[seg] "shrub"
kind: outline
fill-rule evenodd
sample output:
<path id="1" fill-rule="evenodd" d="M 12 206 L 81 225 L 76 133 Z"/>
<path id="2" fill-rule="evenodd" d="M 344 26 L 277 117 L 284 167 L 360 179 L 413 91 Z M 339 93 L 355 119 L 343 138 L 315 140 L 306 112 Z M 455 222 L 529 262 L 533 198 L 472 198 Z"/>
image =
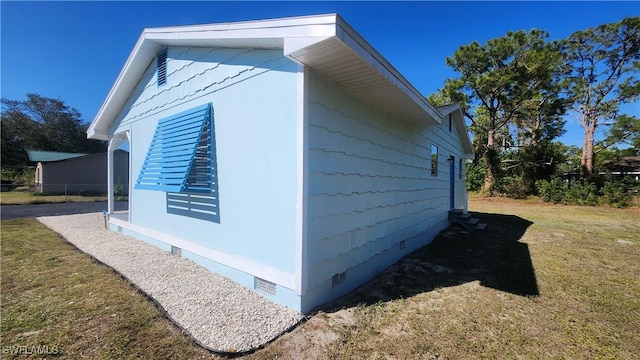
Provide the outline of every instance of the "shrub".
<path id="1" fill-rule="evenodd" d="M 606 181 L 602 189 L 602 194 L 601 203 L 611 206 L 619 208 L 629 207 L 632 203 L 632 198 L 629 192 L 630 188 L 626 183 L 618 181 Z"/>
<path id="2" fill-rule="evenodd" d="M 536 186 L 540 195 L 545 202 L 559 203 L 563 202 L 563 200 L 568 188 L 567 182 L 557 177 L 553 177 L 550 181 L 544 180 L 539 180 L 536 182 Z"/>
<path id="3" fill-rule="evenodd" d="M 577 181 L 571 185 L 565 193 L 563 201 L 566 204 L 583 205 L 593 206 L 598 204 L 599 196 L 598 190 L 597 186 L 593 183 L 584 180 L 582 181 Z"/>
<path id="4" fill-rule="evenodd" d="M 586 205 L 591 206 L 601 204 L 621 208 L 632 206 L 634 203 L 634 196 L 635 188 L 639 186 L 637 182 L 627 179 L 596 179 L 593 181 L 581 180 L 569 185 L 562 179 L 555 177 L 549 181 L 545 180 L 540 180 L 535 183 L 540 196 L 545 202 L 562 203 L 572 205 Z"/>
<path id="5" fill-rule="evenodd" d="M 479 191 L 483 184 L 485 176 L 485 170 L 484 163 L 481 159 L 481 161 L 468 164 L 466 168 L 465 185 L 467 191 Z"/>
<path id="6" fill-rule="evenodd" d="M 34 182 L 35 174 L 35 169 L 20 169 L 6 168 L 2 168 L 0 172 L 1 172 L 1 176 L 3 180 L 15 181 L 17 184 L 26 185 L 30 184 Z"/>
<path id="7" fill-rule="evenodd" d="M 530 190 L 523 180 L 519 177 L 513 176 L 508 176 L 510 177 L 503 178 L 500 185 L 500 191 L 508 197 L 518 199 L 526 199 L 530 194 Z"/>

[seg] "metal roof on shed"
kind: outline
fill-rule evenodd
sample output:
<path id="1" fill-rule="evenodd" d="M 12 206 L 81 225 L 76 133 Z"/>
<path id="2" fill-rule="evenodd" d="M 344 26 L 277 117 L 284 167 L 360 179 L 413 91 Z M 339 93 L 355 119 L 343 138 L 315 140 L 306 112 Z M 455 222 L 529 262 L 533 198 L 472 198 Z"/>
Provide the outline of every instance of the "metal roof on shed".
<path id="1" fill-rule="evenodd" d="M 51 162 L 64 160 L 89 155 L 84 153 L 79 153 L 57 152 L 53 151 L 31 150 L 27 150 L 28 156 L 30 161 L 35 162 Z"/>

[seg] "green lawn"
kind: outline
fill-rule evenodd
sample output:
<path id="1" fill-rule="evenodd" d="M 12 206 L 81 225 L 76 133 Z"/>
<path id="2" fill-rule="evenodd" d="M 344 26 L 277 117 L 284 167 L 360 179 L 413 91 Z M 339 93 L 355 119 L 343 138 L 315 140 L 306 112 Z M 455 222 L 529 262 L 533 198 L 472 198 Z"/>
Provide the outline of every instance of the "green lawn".
<path id="1" fill-rule="evenodd" d="M 640 352 L 640 209 L 619 209 L 554 205 L 533 201 L 470 199 L 470 210 L 490 226 L 483 233 L 468 233 L 456 227 L 441 234 L 432 244 L 406 258 L 357 291 L 316 313 L 295 329 L 248 357 L 254 359 L 440 358 L 444 359 L 507 358 L 539 359 L 560 358 L 599 359 L 632 359 Z M 11 346 L 46 346 L 57 349 L 62 358 L 162 358 L 186 359 L 215 357 L 193 344 L 144 297 L 114 273 L 79 252 L 34 220 L 2 221 L 1 331 L 3 352 Z M 10 354 L 3 353 L 2 358 L 13 358 Z"/>
<path id="2" fill-rule="evenodd" d="M 455 229 L 441 234 L 432 244 L 413 254 L 346 298 L 313 316 L 309 321 L 252 356 L 257 359 L 314 357 L 335 359 L 374 358 L 476 359 L 491 358 L 551 359 L 556 358 L 592 359 L 631 359 L 640 354 L 640 210 L 553 205 L 534 201 L 518 201 L 503 199 L 471 199 L 469 208 L 489 226 L 484 233 L 468 233 Z"/>
<path id="3" fill-rule="evenodd" d="M 29 349 L 46 349 L 49 354 L 68 359 L 155 358 L 160 359 L 181 358 L 186 359 L 208 357 L 208 353 L 195 345 L 170 322 L 161 313 L 153 304 L 133 287 L 108 268 L 99 264 L 67 243 L 43 225 L 32 219 L 1 221 L 2 276 L 1 289 L 2 318 L 0 329 L 2 336 L 2 359 L 30 357 L 23 354 L 10 354 L 11 350 L 19 352 L 18 346 L 25 346 Z M 43 354 L 30 354 L 34 358 L 41 358 Z"/>

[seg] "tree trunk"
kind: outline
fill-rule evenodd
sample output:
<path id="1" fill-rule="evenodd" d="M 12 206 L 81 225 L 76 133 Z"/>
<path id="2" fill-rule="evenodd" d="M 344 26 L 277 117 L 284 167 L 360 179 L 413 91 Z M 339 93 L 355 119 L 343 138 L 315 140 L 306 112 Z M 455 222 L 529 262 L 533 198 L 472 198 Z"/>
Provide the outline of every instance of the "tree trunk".
<path id="1" fill-rule="evenodd" d="M 582 152 L 581 163 L 581 175 L 584 177 L 589 177 L 593 175 L 594 163 L 594 138 L 595 128 L 590 126 L 584 128 L 584 139 Z"/>
<path id="2" fill-rule="evenodd" d="M 489 196 L 493 196 L 493 191 L 495 180 L 494 161 L 495 155 L 495 129 L 490 129 L 488 132 L 487 146 L 487 150 L 484 155 L 486 163 L 486 172 L 482 192 Z"/>

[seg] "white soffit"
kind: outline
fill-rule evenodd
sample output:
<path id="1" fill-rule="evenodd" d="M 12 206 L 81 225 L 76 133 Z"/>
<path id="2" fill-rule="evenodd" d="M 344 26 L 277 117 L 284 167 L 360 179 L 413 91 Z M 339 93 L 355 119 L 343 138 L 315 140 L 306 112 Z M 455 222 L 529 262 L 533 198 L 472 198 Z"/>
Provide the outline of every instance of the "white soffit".
<path id="1" fill-rule="evenodd" d="M 355 96 L 400 119 L 418 125 L 439 124 L 441 117 L 437 110 L 389 63 L 343 20 L 336 14 L 231 23 L 145 29 L 140 37 L 101 108 L 88 129 L 88 138 L 107 139 L 108 130 L 158 51 L 166 46 L 250 48 L 263 49 L 283 49 L 286 56 L 309 67 L 340 85 Z"/>
<path id="2" fill-rule="evenodd" d="M 362 57 L 338 38 L 333 37 L 294 52 L 284 54 L 305 65 L 338 84 L 353 95 L 398 118 L 419 125 L 436 124 L 440 122 L 440 117 L 430 104 L 412 87 L 406 86 L 404 82 L 386 69 Z"/>

